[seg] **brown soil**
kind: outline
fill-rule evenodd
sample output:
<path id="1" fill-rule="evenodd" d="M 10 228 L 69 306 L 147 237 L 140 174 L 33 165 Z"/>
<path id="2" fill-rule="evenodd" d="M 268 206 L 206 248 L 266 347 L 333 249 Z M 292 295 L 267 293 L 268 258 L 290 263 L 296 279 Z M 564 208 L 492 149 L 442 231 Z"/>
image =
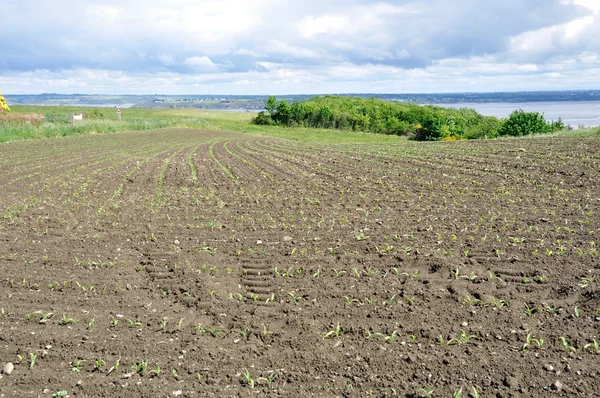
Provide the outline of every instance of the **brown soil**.
<path id="1" fill-rule="evenodd" d="M 462 387 L 462 396 L 498 397 L 598 396 L 600 324 L 600 138 L 554 138 L 444 143 L 406 143 L 395 145 L 318 145 L 231 133 L 177 129 L 0 144 L 0 367 L 12 361 L 15 372 L 0 375 L 0 397 L 45 396 L 64 390 L 72 397 L 207 396 L 278 396 L 421 397 L 450 397 Z"/>

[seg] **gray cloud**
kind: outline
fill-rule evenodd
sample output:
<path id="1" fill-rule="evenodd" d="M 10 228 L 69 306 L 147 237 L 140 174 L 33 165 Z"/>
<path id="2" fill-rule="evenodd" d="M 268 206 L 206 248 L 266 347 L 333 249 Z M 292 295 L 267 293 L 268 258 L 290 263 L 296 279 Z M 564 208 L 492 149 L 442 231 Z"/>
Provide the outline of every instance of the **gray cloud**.
<path id="1" fill-rule="evenodd" d="M 359 0 L 302 1 L 254 0 L 176 0 L 168 3 L 150 0 L 75 2 L 65 0 L 33 1 L 4 0 L 0 7 L 3 18 L 3 39 L 0 43 L 0 88 L 6 92 L 79 91 L 92 88 L 107 92 L 148 92 L 154 90 L 177 93 L 208 91 L 264 93 L 278 91 L 287 92 L 380 91 L 451 91 L 515 89 L 539 89 L 543 82 L 520 78 L 535 75 L 546 81 L 549 88 L 572 88 L 574 80 L 579 88 L 597 88 L 600 45 L 600 9 L 594 0 L 431 0 L 416 1 L 384 0 L 378 2 Z M 44 76 L 35 87 L 24 82 L 33 77 Z M 514 81 L 522 85 L 514 89 Z"/>

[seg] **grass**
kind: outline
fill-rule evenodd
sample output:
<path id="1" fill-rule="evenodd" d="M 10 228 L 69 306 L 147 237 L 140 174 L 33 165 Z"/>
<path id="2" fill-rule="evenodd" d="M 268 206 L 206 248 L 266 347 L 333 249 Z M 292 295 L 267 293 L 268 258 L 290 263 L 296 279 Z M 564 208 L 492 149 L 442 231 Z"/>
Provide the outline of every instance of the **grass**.
<path id="1" fill-rule="evenodd" d="M 249 134 L 271 136 L 290 139 L 296 141 L 328 144 L 337 143 L 391 143 L 406 140 L 401 137 L 368 133 L 307 128 L 290 128 L 275 126 L 258 126 L 250 123 L 254 113 L 187 109 L 159 109 L 127 108 L 122 110 L 122 122 L 117 122 L 114 108 L 61 106 L 36 106 L 14 105 L 12 115 L 40 114 L 45 116 L 45 121 L 32 123 L 25 120 L 13 122 L 0 122 L 0 142 L 5 142 L 24 139 L 33 139 L 70 136 L 81 134 L 97 134 L 155 129 L 171 127 L 182 127 L 241 132 Z M 73 127 L 69 122 L 70 113 L 85 113 L 89 118 L 77 122 Z"/>
<path id="2" fill-rule="evenodd" d="M 18 120 L 7 121 L 0 120 L 0 142 L 5 142 L 24 139 L 33 139 L 70 136 L 81 134 L 96 134 L 113 133 L 121 131 L 135 131 L 174 127 L 181 127 L 241 132 L 256 135 L 279 137 L 301 142 L 325 144 L 353 144 L 376 143 L 385 144 L 406 141 L 405 137 L 370 133 L 298 127 L 292 128 L 277 126 L 260 126 L 249 123 L 255 114 L 251 112 L 237 112 L 209 110 L 171 108 L 160 109 L 130 108 L 122 108 L 122 121 L 117 121 L 115 108 L 98 107 L 13 105 L 11 117 Z M 600 128 L 590 128 L 574 131 L 563 131 L 551 134 L 551 136 L 600 135 Z M 69 122 L 70 113 L 84 113 L 88 117 L 82 121 L 76 121 L 73 127 Z M 28 121 L 26 117 L 17 116 L 32 114 L 45 115 L 45 121 Z M 524 137 L 535 138 L 548 135 Z"/>

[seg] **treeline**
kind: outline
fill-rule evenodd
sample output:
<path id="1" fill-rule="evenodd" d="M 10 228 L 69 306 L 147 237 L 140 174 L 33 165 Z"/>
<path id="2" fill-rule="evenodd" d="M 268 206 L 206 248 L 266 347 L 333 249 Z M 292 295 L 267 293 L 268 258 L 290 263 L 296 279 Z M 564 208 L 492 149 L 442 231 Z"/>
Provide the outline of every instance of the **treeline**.
<path id="1" fill-rule="evenodd" d="M 284 100 L 280 101 L 271 96 L 267 101 L 265 107 L 266 111 L 260 112 L 253 120 L 253 124 L 309 127 L 359 131 L 386 134 L 403 135 L 416 140 L 447 140 L 489 138 L 504 136 L 519 136 L 553 132 L 564 128 L 562 121 L 548 123 L 541 114 L 534 112 L 515 111 L 506 119 L 484 116 L 469 108 L 454 109 L 430 105 L 422 106 L 416 104 L 400 102 L 390 102 L 374 98 L 345 97 L 333 96 L 316 97 L 291 104 Z"/>

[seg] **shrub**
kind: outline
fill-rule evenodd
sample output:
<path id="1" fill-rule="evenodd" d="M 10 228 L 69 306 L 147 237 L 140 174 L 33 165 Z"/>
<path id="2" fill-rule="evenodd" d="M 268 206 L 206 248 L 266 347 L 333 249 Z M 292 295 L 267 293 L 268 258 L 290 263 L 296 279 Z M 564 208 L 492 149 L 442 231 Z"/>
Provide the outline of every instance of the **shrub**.
<path id="1" fill-rule="evenodd" d="M 262 111 L 258 113 L 256 117 L 252 119 L 252 123 L 258 125 L 273 125 L 274 121 L 273 120 L 269 114 L 263 111 Z"/>
<path id="2" fill-rule="evenodd" d="M 526 112 L 520 109 L 511 113 L 508 119 L 504 120 L 501 124 L 498 131 L 498 136 L 523 136 L 535 134 L 540 134 L 552 132 L 552 125 L 548 124 L 540 113 L 536 112 Z"/>

